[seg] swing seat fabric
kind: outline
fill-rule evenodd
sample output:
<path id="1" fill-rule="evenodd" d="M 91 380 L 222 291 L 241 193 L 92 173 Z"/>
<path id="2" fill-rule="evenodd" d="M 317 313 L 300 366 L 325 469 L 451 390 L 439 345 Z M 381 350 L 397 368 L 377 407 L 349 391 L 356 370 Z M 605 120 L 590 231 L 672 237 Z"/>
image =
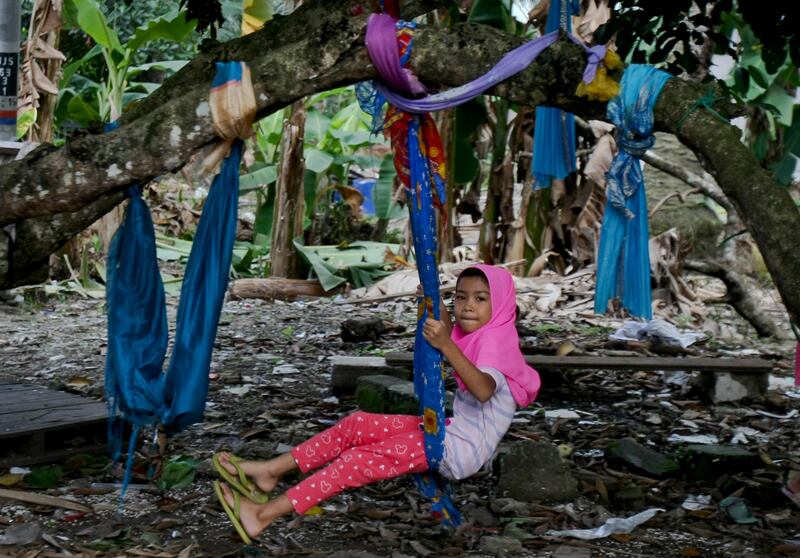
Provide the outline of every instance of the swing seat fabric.
<path id="1" fill-rule="evenodd" d="M 109 445 L 114 460 L 120 460 L 125 423 L 132 425 L 122 496 L 129 482 L 135 442 L 140 429 L 159 423 L 168 434 L 176 433 L 203 419 L 208 387 L 208 373 L 220 314 L 227 286 L 237 225 L 239 168 L 243 152 L 243 141 L 235 137 L 224 139 L 231 144 L 230 150 L 211 186 L 195 236 L 183 280 L 177 314 L 175 336 L 169 366 L 164 374 L 163 367 L 169 340 L 165 296 L 157 260 L 153 222 L 139 186 L 128 190 L 130 201 L 122 224 L 112 240 L 108 260 L 107 292 L 108 346 L 106 360 L 105 389 L 109 412 Z M 217 63 L 217 73 L 212 84 L 212 103 L 246 106 L 247 95 L 242 94 L 242 85 L 253 87 L 243 78 L 243 64 L 239 62 Z M 228 115 L 239 109 L 222 111 Z"/>

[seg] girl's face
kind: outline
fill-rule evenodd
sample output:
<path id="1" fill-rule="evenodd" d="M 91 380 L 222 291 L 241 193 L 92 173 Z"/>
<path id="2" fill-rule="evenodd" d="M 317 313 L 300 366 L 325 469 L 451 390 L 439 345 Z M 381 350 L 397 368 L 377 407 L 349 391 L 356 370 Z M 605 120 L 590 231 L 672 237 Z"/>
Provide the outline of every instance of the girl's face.
<path id="1" fill-rule="evenodd" d="M 474 276 L 463 277 L 458 281 L 454 301 L 454 312 L 456 322 L 465 333 L 472 333 L 489 322 L 492 316 L 492 311 L 489 287 L 484 279 Z"/>

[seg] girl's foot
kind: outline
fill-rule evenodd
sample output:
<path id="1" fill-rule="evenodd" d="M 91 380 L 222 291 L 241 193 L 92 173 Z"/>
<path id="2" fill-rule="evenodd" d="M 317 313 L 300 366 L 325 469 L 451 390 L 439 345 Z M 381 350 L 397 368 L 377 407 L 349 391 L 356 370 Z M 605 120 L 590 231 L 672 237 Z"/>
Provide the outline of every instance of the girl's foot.
<path id="1" fill-rule="evenodd" d="M 239 497 L 239 512 L 238 519 L 242 527 L 251 538 L 255 538 L 272 524 L 274 520 L 293 511 L 293 508 L 287 496 L 284 494 L 264 504 L 257 504 L 245 498 Z M 226 483 L 220 484 L 224 498 L 230 509 L 235 510 L 236 501 L 235 496 Z"/>
<path id="2" fill-rule="evenodd" d="M 270 493 L 276 485 L 282 473 L 275 470 L 271 462 L 276 460 L 260 461 L 251 461 L 239 460 L 238 465 L 245 474 L 253 480 L 258 488 L 266 494 Z M 221 452 L 218 454 L 220 464 L 232 475 L 236 476 L 238 473 L 236 469 L 230 461 L 231 455 L 229 452 Z"/>

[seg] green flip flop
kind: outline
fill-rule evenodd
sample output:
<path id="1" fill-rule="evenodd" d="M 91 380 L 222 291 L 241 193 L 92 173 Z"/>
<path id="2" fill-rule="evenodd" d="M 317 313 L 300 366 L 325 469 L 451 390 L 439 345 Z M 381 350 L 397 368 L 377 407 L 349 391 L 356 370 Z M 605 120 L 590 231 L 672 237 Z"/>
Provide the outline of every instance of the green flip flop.
<path id="1" fill-rule="evenodd" d="M 263 504 L 269 501 L 269 495 L 260 490 L 252 479 L 248 477 L 239 464 L 242 459 L 232 454 L 229 461 L 236 470 L 238 477 L 233 475 L 223 466 L 217 453 L 212 458 L 212 464 L 219 475 L 236 491 L 256 503 Z"/>
<path id="2" fill-rule="evenodd" d="M 213 485 L 214 491 L 220 503 L 243 542 L 248 545 L 252 544 L 252 540 L 244 529 L 240 519 L 240 510 L 241 498 L 240 494 L 236 492 L 232 492 L 234 499 L 234 507 L 232 510 L 226 500 L 219 481 L 213 481 Z"/>

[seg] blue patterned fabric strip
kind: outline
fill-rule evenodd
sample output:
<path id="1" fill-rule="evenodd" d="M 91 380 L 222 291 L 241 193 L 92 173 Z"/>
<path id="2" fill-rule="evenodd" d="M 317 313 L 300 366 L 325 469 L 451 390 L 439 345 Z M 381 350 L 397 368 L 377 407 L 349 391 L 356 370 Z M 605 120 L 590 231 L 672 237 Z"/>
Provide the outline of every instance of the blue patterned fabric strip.
<path id="1" fill-rule="evenodd" d="M 445 397 L 443 359 L 441 353 L 429 344 L 422 334 L 424 321 L 430 316 L 437 320 L 441 319 L 439 304 L 440 297 L 438 272 L 436 211 L 434 207 L 431 182 L 432 177 L 425 154 L 427 149 L 419 129 L 420 117 L 414 117 L 409 127 L 408 140 L 409 163 L 412 188 L 407 191 L 415 254 L 423 295 L 418 301 L 418 319 L 414 355 L 414 382 L 422 416 L 426 455 L 431 471 L 417 476 L 417 486 L 424 495 L 432 501 L 433 512 L 440 517 L 444 525 L 454 527 L 461 523 L 461 517 L 451 500 L 449 484 L 436 473 L 443 456 L 445 431 Z M 444 203 L 443 188 L 439 194 Z"/>

